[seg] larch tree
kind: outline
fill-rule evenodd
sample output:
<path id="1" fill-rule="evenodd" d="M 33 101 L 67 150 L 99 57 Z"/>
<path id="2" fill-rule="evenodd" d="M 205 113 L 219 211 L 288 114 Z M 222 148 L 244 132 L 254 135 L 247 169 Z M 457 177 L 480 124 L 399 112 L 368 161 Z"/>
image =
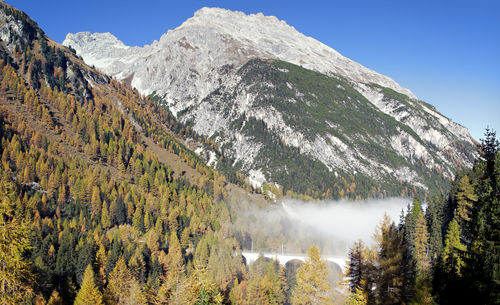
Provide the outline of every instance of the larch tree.
<path id="1" fill-rule="evenodd" d="M 33 291 L 29 284 L 33 282 L 33 277 L 30 271 L 30 262 L 25 258 L 25 254 L 30 248 L 28 229 L 26 225 L 19 221 L 14 216 L 15 196 L 16 192 L 15 185 L 11 180 L 8 174 L 4 173 L 0 178 L 0 304 L 28 303 L 33 294 Z"/>
<path id="2" fill-rule="evenodd" d="M 110 227 L 111 225 L 111 221 L 108 208 L 106 201 L 103 201 L 102 205 L 101 214 L 101 223 L 103 228 L 106 229 Z"/>
<path id="3" fill-rule="evenodd" d="M 257 278 L 252 278 L 248 284 L 246 300 L 246 304 L 251 305 L 249 304 L 262 305 L 269 304 L 269 300 L 267 294 L 266 288 L 263 283 L 261 279 Z"/>
<path id="4" fill-rule="evenodd" d="M 101 293 L 96 286 L 94 277 L 94 273 L 90 264 L 89 264 L 86 269 L 84 274 L 81 287 L 77 295 L 75 300 L 74 305 L 87 305 L 85 304 L 102 305 L 103 303 L 103 298 Z"/>
<path id="5" fill-rule="evenodd" d="M 168 253 L 166 257 L 166 274 L 164 277 L 162 286 L 160 288 L 158 298 L 160 300 L 171 303 L 178 304 L 181 298 L 181 292 L 182 288 L 180 284 L 183 278 L 184 274 L 184 265 L 181 246 L 175 231 L 172 231 L 170 237 L 168 248 Z"/>
<path id="6" fill-rule="evenodd" d="M 477 196 L 474 194 L 474 190 L 467 175 L 464 175 L 458 182 L 458 190 L 456 195 L 457 203 L 457 207 L 456 214 L 458 223 L 463 227 L 471 220 L 471 212 L 474 204 L 477 200 Z"/>
<path id="7" fill-rule="evenodd" d="M 205 304 L 202 302 L 207 302 L 207 304 L 220 305 L 223 301 L 223 297 L 214 281 L 209 277 L 206 267 L 195 264 L 193 272 L 191 278 L 195 279 L 193 289 L 195 293 L 196 302 L 199 304 Z"/>
<path id="8" fill-rule="evenodd" d="M 415 231 L 413 243 L 414 245 L 415 256 L 417 260 L 417 270 L 420 272 L 427 272 L 430 266 L 429 247 L 429 234 L 427 230 L 427 227 L 425 219 L 422 213 L 420 213 L 417 218 Z"/>
<path id="9" fill-rule="evenodd" d="M 357 287 L 346 297 L 345 301 L 345 305 L 366 305 L 368 301 L 366 294 L 361 286 Z"/>
<path id="10" fill-rule="evenodd" d="M 133 228 L 140 232 L 143 232 L 144 230 L 144 225 L 143 208 L 141 204 L 138 204 L 133 215 L 132 224 Z"/>
<path id="11" fill-rule="evenodd" d="M 146 305 L 147 303 L 147 299 L 145 295 L 142 290 L 140 283 L 135 279 L 133 279 L 131 283 L 130 290 L 129 288 L 128 298 L 126 298 L 125 302 L 119 304 L 142 305 Z"/>
<path id="12" fill-rule="evenodd" d="M 298 269 L 296 279 L 296 287 L 292 294 L 292 304 L 296 305 L 309 304 L 330 304 L 330 299 L 329 293 L 331 288 L 328 282 L 328 267 L 325 261 L 320 256 L 319 250 L 316 246 L 312 246 L 308 251 L 306 260 L 300 268 Z"/>
<path id="13" fill-rule="evenodd" d="M 56 290 L 54 290 L 51 295 L 47 303 L 47 305 L 62 305 L 64 304 L 62 299 L 59 294 Z"/>
<path id="14" fill-rule="evenodd" d="M 433 304 L 433 299 L 431 293 L 431 279 L 429 271 L 430 271 L 431 260 L 429 248 L 429 235 L 425 219 L 421 212 L 417 219 L 413 243 L 416 261 L 416 269 L 417 273 L 414 290 L 412 294 L 412 304 L 416 304 L 429 305 Z"/>
<path id="15" fill-rule="evenodd" d="M 108 284 L 104 294 L 107 304 L 123 304 L 125 300 L 129 298 L 131 288 L 133 279 L 130 272 L 127 267 L 123 257 L 120 257 L 117 262 L 113 270 L 109 276 Z"/>
<path id="16" fill-rule="evenodd" d="M 403 258 L 402 237 L 396 226 L 386 213 L 378 229 L 377 235 L 378 243 L 378 258 L 379 262 L 378 271 L 378 281 L 376 284 L 376 292 L 378 301 L 383 304 L 398 304 L 402 299 L 402 293 L 404 282 Z"/>
<path id="17" fill-rule="evenodd" d="M 92 187 L 91 204 L 91 208 L 92 216 L 94 216 L 99 215 L 102 205 L 99 187 L 95 186 Z"/>
<path id="18" fill-rule="evenodd" d="M 460 238 L 461 234 L 461 230 L 459 225 L 455 218 L 449 224 L 445 239 L 445 243 L 442 256 L 445 269 L 449 272 L 453 272 L 459 276 L 461 275 L 461 270 L 464 266 L 464 262 L 460 252 L 466 251 L 466 246 L 461 243 Z"/>

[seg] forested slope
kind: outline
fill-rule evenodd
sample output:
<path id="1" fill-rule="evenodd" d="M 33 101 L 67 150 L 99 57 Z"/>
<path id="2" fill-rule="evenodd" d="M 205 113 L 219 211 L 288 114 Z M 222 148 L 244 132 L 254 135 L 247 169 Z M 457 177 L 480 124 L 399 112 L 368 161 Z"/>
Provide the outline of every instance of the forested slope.
<path id="1" fill-rule="evenodd" d="M 424 211 L 420 200 L 416 199 L 401 218 L 398 226 L 386 216 L 376 232 L 376 246 L 367 248 L 361 241 L 355 244 L 351 250 L 348 277 L 351 294 L 348 299 L 348 304 L 498 304 L 500 299 L 500 146 L 494 131 L 487 129 L 481 144 L 481 158 L 476 161 L 472 169 L 460 172 L 452 183 L 449 192 L 433 198 Z"/>
<path id="2" fill-rule="evenodd" d="M 1 3 L 0 17 L 2 32 L 0 68 L 0 134 L 1 140 L 0 199 L 0 264 L 0 298 L 2 303 L 72 304 L 93 299 L 95 304 L 195 303 L 200 298 L 215 303 L 227 302 L 234 282 L 248 280 L 247 270 L 239 253 L 239 245 L 231 229 L 231 209 L 225 201 L 229 187 L 224 177 L 208 166 L 176 138 L 175 132 L 166 127 L 169 114 L 132 90 L 85 65 L 72 51 L 49 40 L 33 21 L 22 12 Z M 191 175 L 186 175 L 180 170 L 162 163 L 144 142 L 154 143 L 157 147 L 175 155 L 191 167 Z"/>

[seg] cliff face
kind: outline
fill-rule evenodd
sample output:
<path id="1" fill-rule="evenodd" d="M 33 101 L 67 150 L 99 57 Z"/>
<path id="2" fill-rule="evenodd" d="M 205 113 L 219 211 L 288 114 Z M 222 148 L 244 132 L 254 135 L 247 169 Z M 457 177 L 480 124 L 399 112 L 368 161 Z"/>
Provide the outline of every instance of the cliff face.
<path id="1" fill-rule="evenodd" d="M 247 174 L 255 186 L 271 181 L 303 193 L 309 188 L 324 191 L 337 184 L 337 190 L 353 183 L 364 184 L 378 192 L 385 190 L 397 191 L 410 185 L 426 190 L 440 185 L 459 168 L 471 166 L 475 153 L 474 142 L 466 129 L 443 116 L 433 107 L 420 101 L 407 89 L 403 88 L 391 79 L 350 60 L 317 40 L 303 35 L 283 21 L 260 14 L 252 15 L 215 8 L 203 8 L 179 27 L 163 35 L 161 39 L 143 47 L 128 47 L 111 34 L 91 34 L 87 32 L 68 34 L 63 44 L 72 46 L 86 62 L 119 79 L 125 80 L 144 94 L 155 93 L 161 101 L 176 117 L 199 133 L 213 138 L 220 146 L 225 156 L 232 160 L 232 167 Z"/>

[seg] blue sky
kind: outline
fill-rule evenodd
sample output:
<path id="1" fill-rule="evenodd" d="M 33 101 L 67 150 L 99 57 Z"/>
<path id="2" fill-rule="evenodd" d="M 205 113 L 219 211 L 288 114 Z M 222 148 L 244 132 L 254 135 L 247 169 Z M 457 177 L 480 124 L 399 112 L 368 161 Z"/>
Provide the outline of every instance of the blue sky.
<path id="1" fill-rule="evenodd" d="M 110 32 L 128 45 L 140 45 L 149 44 L 168 30 L 178 26 L 198 9 L 205 6 L 221 7 L 251 13 L 262 13 L 276 16 L 303 33 L 317 39 L 335 49 L 345 56 L 392 78 L 403 86 L 413 91 L 419 98 L 436 106 L 442 114 L 469 128 L 473 137 L 479 140 L 488 124 L 500 134 L 500 1 L 493 0 L 453 1 L 375 1 L 371 0 L 363 1 L 279 1 L 267 0 L 237 1 L 233 0 L 221 1 L 133 1 L 89 0 L 83 1 L 43 0 L 6 0 L 7 3 L 23 10 L 43 28 L 47 35 L 60 43 L 68 32 L 88 31 L 93 32 Z"/>

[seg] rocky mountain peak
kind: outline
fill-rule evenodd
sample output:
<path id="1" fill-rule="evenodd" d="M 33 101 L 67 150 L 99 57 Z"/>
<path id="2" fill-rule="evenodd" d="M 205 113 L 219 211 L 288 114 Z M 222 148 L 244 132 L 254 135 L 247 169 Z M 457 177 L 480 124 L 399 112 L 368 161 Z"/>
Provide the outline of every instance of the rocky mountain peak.
<path id="1" fill-rule="evenodd" d="M 196 52 L 196 56 L 211 59 L 222 57 L 223 64 L 230 63 L 241 65 L 251 58 L 274 58 L 293 63 L 309 69 L 330 75 L 336 75 L 364 83 L 375 83 L 415 98 L 411 91 L 402 87 L 391 79 L 350 60 L 331 48 L 318 41 L 299 32 L 293 27 L 273 16 L 265 16 L 261 13 L 248 15 L 242 12 L 236 12 L 219 8 L 202 8 L 179 27 L 163 35 L 159 42 L 126 52 L 122 52 L 126 47 L 118 40 L 113 39 L 107 34 L 69 34 L 62 44 L 71 45 L 83 56 L 85 60 L 108 73 L 119 74 L 124 78 L 128 76 L 116 71 L 115 66 L 124 61 L 122 57 L 133 56 L 143 57 L 147 54 L 161 52 L 177 44 L 180 52 L 189 49 Z M 138 89 L 144 92 L 152 92 L 147 89 L 140 87 L 137 80 Z M 154 91 L 163 92 L 162 86 L 155 86 Z M 76 35 L 88 39 L 75 40 Z M 100 60 L 99 57 L 106 58 L 111 60 Z M 176 53 L 171 48 L 168 53 Z M 213 65 L 212 59 L 208 65 Z M 204 69 L 210 68 L 205 65 Z"/>
<path id="2" fill-rule="evenodd" d="M 428 177 L 433 176 L 439 180 L 451 177 L 457 168 L 472 166 L 474 143 L 466 129 L 443 116 L 433 107 L 418 100 L 409 90 L 398 85 L 395 81 L 343 56 L 330 47 L 313 38 L 304 35 L 291 26 L 275 17 L 261 14 L 247 14 L 219 8 L 202 8 L 180 26 L 164 34 L 161 39 L 143 47 L 128 47 L 110 34 L 69 34 L 63 44 L 72 46 L 85 61 L 138 89 L 143 94 L 157 93 L 162 102 L 180 121 L 189 125 L 197 132 L 212 138 L 218 143 L 234 168 L 249 175 L 256 186 L 265 181 L 274 181 L 288 188 L 304 192 L 312 185 L 323 191 L 332 186 L 328 180 L 345 182 L 349 179 L 376 187 L 389 183 L 393 191 L 401 188 L 401 183 L 424 189 L 438 186 L 427 184 Z"/>
<path id="3" fill-rule="evenodd" d="M 295 30 L 293 27 L 288 25 L 285 21 L 281 20 L 274 16 L 266 16 L 262 13 L 252 14 L 246 14 L 240 11 L 232 11 L 224 8 L 204 7 L 195 12 L 193 17 L 186 20 L 179 28 L 196 24 L 215 26 L 219 26 L 221 30 L 229 32 L 234 31 L 246 31 L 246 34 L 251 31 L 258 33 L 259 32 L 264 33 L 267 31 L 261 31 L 266 28 L 274 31 L 279 30 Z"/>
<path id="4" fill-rule="evenodd" d="M 68 33 L 65 39 L 69 43 L 70 41 L 74 41 L 76 45 L 87 45 L 91 44 L 98 45 L 102 47 L 106 47 L 110 49 L 115 48 L 121 48 L 125 49 L 129 47 L 124 45 L 122 41 L 121 41 L 112 34 L 108 32 L 104 33 L 79 32 L 75 34 Z"/>

